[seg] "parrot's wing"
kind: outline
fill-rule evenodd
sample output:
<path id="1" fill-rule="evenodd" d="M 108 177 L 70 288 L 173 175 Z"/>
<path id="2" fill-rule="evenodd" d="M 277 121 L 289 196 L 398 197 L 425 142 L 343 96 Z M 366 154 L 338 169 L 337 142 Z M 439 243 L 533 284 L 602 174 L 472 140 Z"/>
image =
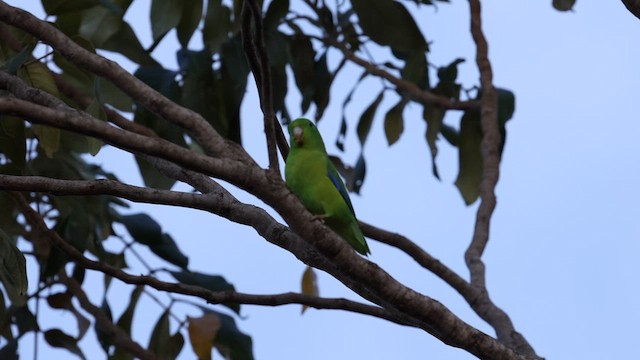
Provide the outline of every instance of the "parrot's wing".
<path id="1" fill-rule="evenodd" d="M 347 204 L 353 215 L 356 216 L 351 202 L 349 196 L 348 192 L 337 170 L 329 158 L 327 164 L 327 174 L 329 178 L 341 195 L 344 200 Z"/>

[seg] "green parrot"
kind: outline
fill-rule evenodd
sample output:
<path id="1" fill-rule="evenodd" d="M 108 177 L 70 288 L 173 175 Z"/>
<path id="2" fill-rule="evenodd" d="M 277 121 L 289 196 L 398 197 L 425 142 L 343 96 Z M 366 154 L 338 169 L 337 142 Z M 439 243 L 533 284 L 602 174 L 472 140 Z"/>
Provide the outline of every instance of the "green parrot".
<path id="1" fill-rule="evenodd" d="M 365 256 L 370 253 L 367 243 L 358 224 L 347 190 L 334 165 L 329 159 L 321 136 L 316 126 L 309 119 L 299 118 L 289 124 L 288 128 L 290 136 L 291 149 L 286 161 L 285 172 L 286 183 L 294 193 L 298 196 L 305 207 L 313 214 L 320 218 L 333 230 L 344 239 L 359 253 Z"/>

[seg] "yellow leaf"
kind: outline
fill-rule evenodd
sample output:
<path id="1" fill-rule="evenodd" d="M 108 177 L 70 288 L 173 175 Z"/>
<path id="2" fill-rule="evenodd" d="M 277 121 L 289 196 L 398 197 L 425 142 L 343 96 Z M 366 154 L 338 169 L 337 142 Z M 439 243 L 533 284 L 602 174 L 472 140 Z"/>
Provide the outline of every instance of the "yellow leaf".
<path id="1" fill-rule="evenodd" d="M 302 294 L 317 296 L 319 295 L 319 290 L 317 284 L 317 278 L 313 268 L 307 266 L 303 274 L 302 279 L 301 288 Z M 304 313 L 309 306 L 303 304 L 301 313 Z"/>
<path id="2" fill-rule="evenodd" d="M 194 318 L 188 317 L 188 328 L 189 338 L 193 349 L 200 360 L 211 360 L 211 352 L 216 335 L 221 325 L 219 317 L 213 313 L 206 313 L 198 318 Z"/>

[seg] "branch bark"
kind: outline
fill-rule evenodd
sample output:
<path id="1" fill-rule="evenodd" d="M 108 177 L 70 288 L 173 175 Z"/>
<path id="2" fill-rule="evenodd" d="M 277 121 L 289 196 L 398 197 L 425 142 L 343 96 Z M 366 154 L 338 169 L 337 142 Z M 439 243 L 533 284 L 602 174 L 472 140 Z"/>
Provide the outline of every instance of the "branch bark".
<path id="1" fill-rule="evenodd" d="M 493 75 L 491 64 L 488 56 L 488 45 L 482 30 L 480 0 L 469 0 L 471 19 L 470 30 L 477 49 L 476 61 L 480 74 L 480 79 L 482 91 L 481 102 L 481 123 L 483 134 L 481 145 L 481 152 L 483 159 L 483 175 L 480 186 L 480 195 L 481 201 L 477 211 L 473 236 L 470 244 L 465 254 L 465 260 L 470 272 L 470 284 L 480 295 L 475 303 L 470 303 L 476 312 L 495 329 L 498 340 L 520 353 L 533 358 L 539 358 L 531 346 L 526 340 L 515 328 L 507 313 L 496 306 L 490 299 L 486 285 L 486 277 L 485 266 L 481 258 L 489 240 L 490 224 L 492 215 L 497 203 L 495 190 L 499 177 L 500 150 L 501 135 L 498 126 L 498 96 L 492 81 Z"/>

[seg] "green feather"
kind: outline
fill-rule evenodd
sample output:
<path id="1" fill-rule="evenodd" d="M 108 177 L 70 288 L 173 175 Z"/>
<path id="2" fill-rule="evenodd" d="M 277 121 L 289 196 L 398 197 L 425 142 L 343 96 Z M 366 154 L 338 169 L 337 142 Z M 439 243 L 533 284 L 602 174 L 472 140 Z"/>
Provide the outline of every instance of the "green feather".
<path id="1" fill-rule="evenodd" d="M 324 144 L 317 128 L 310 120 L 301 118 L 296 120 L 289 124 L 289 131 L 291 139 L 291 150 L 287 158 L 285 169 L 285 177 L 287 184 L 300 199 L 304 206 L 313 214 L 323 217 L 327 225 L 350 244 L 359 254 L 368 255 L 370 251 L 358 223 L 346 188 L 335 167 L 328 158 Z"/>

